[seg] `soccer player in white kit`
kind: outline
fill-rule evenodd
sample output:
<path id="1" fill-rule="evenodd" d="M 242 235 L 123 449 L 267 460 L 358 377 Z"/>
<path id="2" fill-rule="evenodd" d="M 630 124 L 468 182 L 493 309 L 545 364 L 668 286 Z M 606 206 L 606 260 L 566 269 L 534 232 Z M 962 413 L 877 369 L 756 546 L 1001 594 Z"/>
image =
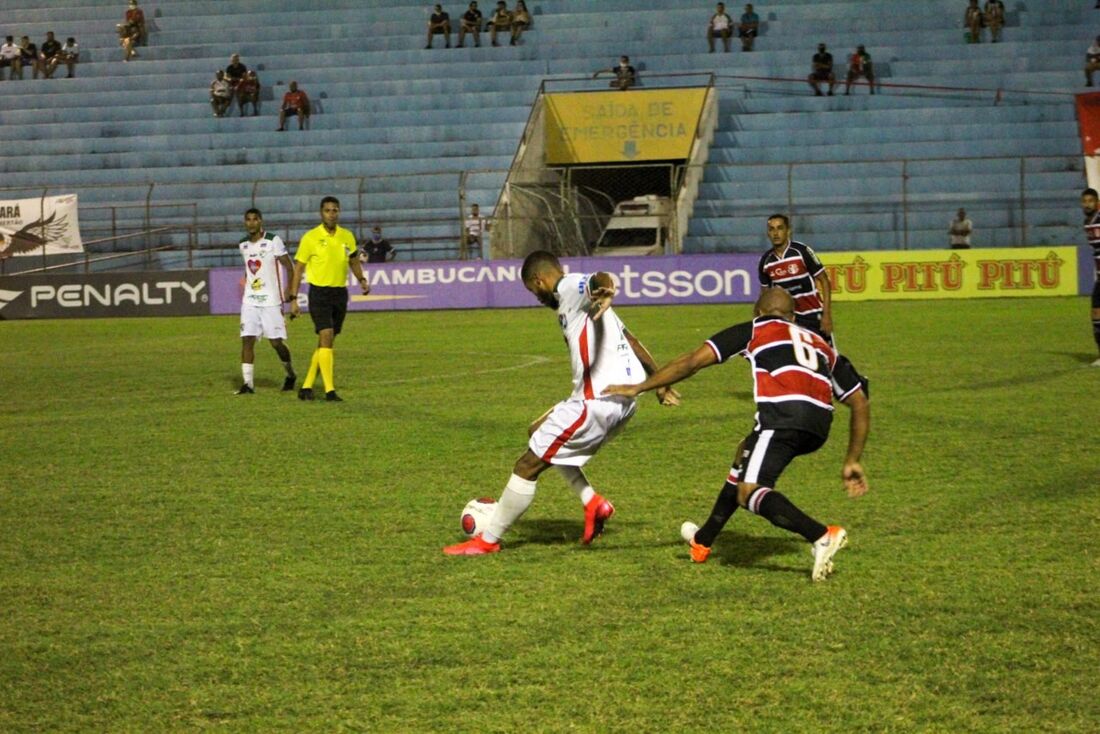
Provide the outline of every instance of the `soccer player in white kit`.
<path id="1" fill-rule="evenodd" d="M 254 394 L 254 347 L 257 338 L 266 337 L 282 361 L 286 375 L 282 391 L 294 390 L 296 378 L 292 365 L 290 352 L 285 343 L 287 333 L 282 311 L 283 289 L 277 264 L 282 264 L 285 275 L 293 271 L 293 265 L 282 239 L 263 230 L 262 213 L 254 207 L 246 211 L 244 219 L 247 236 L 240 241 L 239 248 L 245 267 L 244 288 L 240 319 L 242 386 L 235 394 Z"/>
<path id="2" fill-rule="evenodd" d="M 610 306 L 616 288 L 609 273 L 565 274 L 557 257 L 545 251 L 537 251 L 526 257 L 520 273 L 525 286 L 542 304 L 555 309 L 570 352 L 573 376 L 572 396 L 558 403 L 530 427 L 528 449 L 519 459 L 485 530 L 470 540 L 443 548 L 447 555 L 481 555 L 500 551 L 500 538 L 527 509 L 534 497 L 538 476 L 549 467 L 554 465 L 577 494 L 584 508 L 585 523 L 581 543 L 586 545 L 601 534 L 606 521 L 614 514 L 614 506 L 590 485 L 581 467 L 630 420 L 636 409 L 634 398 L 602 397 L 603 388 L 615 383 L 638 384 L 658 367 L 646 348 L 631 334 Z M 677 405 L 680 397 L 673 389 L 662 389 L 656 395 L 663 405 Z"/>

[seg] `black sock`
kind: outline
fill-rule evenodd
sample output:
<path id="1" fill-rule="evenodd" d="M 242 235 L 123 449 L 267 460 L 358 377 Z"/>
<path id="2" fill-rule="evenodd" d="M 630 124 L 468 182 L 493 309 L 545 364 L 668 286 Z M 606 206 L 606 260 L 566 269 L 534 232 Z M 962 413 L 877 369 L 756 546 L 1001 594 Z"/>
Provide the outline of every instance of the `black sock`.
<path id="1" fill-rule="evenodd" d="M 800 535 L 810 542 L 814 542 L 826 533 L 827 528 L 801 511 L 782 494 L 771 489 L 762 487 L 754 491 L 747 502 L 749 509 L 756 508 L 755 512 L 769 520 L 773 525 Z"/>
<path id="2" fill-rule="evenodd" d="M 724 526 L 736 511 L 738 507 L 737 498 L 737 485 L 727 481 L 724 485 L 706 522 L 696 533 L 694 542 L 708 547 L 712 546 L 714 541 Z"/>
<path id="3" fill-rule="evenodd" d="M 1100 347 L 1100 320 L 1093 320 L 1092 324 L 1093 328 L 1094 338 L 1099 349 Z"/>

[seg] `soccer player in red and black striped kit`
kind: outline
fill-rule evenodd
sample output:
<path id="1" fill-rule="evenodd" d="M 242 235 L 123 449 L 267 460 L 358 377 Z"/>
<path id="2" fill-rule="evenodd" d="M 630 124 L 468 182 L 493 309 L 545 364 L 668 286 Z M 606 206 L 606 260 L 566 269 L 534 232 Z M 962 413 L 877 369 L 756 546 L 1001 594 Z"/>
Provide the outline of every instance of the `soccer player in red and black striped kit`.
<path id="1" fill-rule="evenodd" d="M 739 505 L 786 530 L 797 533 L 811 543 L 814 559 L 812 580 L 824 580 L 833 569 L 833 557 L 847 542 L 847 532 L 840 526 L 826 526 L 807 515 L 774 488 L 782 471 L 797 456 L 813 453 L 826 442 L 832 420 L 834 396 L 851 409 L 849 445 L 842 469 L 842 480 L 850 498 L 863 495 L 869 487 L 860 461 L 870 426 L 869 403 L 859 374 L 818 334 L 795 324 L 795 300 L 780 287 L 765 288 L 755 306 L 753 320 L 720 331 L 695 350 L 681 355 L 638 384 L 609 386 L 603 393 L 633 397 L 645 391 L 669 386 L 689 377 L 704 368 L 740 355 L 752 364 L 756 409 L 756 425 L 740 446 L 733 465 L 709 517 L 702 527 L 686 521 L 680 531 L 691 547 L 692 561 L 702 564 L 709 556 L 714 540 Z"/>
<path id="2" fill-rule="evenodd" d="M 1084 215 L 1084 230 L 1089 244 L 1093 249 L 1095 268 L 1094 285 L 1091 297 L 1091 316 L 1094 338 L 1100 350 L 1100 197 L 1095 189 L 1087 188 L 1082 192 L 1081 203 Z M 1094 367 L 1100 367 L 1100 357 L 1090 364 Z"/>
<path id="3" fill-rule="evenodd" d="M 782 214 L 772 214 L 767 221 L 767 234 L 772 246 L 760 259 L 758 269 L 759 282 L 762 288 L 774 286 L 782 288 L 795 299 L 795 322 L 820 334 L 832 344 L 833 323 L 831 305 L 831 286 L 823 265 L 812 249 L 804 243 L 791 240 L 789 218 Z"/>

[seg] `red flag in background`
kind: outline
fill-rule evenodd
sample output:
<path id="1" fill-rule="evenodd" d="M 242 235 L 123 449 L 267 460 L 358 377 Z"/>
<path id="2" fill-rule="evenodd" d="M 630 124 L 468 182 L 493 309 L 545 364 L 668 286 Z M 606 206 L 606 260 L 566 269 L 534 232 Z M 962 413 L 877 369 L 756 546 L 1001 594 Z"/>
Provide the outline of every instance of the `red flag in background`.
<path id="1" fill-rule="evenodd" d="M 1092 156 L 1100 153 L 1100 92 L 1076 94 L 1076 107 L 1083 152 L 1084 156 Z"/>

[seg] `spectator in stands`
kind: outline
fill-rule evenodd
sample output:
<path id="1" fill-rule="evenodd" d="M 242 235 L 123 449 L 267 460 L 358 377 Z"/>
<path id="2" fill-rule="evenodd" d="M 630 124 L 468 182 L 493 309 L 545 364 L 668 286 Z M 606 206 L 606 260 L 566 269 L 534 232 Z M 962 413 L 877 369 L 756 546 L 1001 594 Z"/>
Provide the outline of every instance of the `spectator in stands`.
<path id="1" fill-rule="evenodd" d="M 746 4 L 745 10 L 740 19 L 738 34 L 741 40 L 743 52 L 751 52 L 753 49 L 754 41 L 758 34 L 760 21 L 758 15 L 754 12 L 752 4 Z"/>
<path id="2" fill-rule="evenodd" d="M 215 77 L 210 86 L 210 101 L 214 117 L 223 117 L 228 109 L 232 101 L 232 90 L 226 78 L 224 70 L 218 70 Z"/>
<path id="3" fill-rule="evenodd" d="M 54 32 L 51 31 L 46 33 L 46 39 L 40 48 L 40 60 L 43 73 L 46 78 L 50 78 L 56 66 L 55 58 L 60 54 L 61 48 L 60 42 L 55 39 Z"/>
<path id="4" fill-rule="evenodd" d="M 138 36 L 138 31 L 136 26 L 130 23 L 120 23 L 116 27 L 119 37 L 119 44 L 124 52 L 124 62 L 128 62 L 131 59 L 138 56 L 135 47 Z"/>
<path id="5" fill-rule="evenodd" d="M 816 96 L 823 96 L 818 83 L 825 81 L 829 83 L 828 95 L 833 96 L 836 80 L 833 70 L 833 57 L 826 49 L 826 44 L 818 43 L 818 52 L 812 57 L 812 71 L 808 78 L 808 82 L 813 89 Z"/>
<path id="6" fill-rule="evenodd" d="M 960 208 L 957 213 L 956 218 L 951 221 L 949 227 L 949 241 L 951 249 L 970 249 L 971 243 L 970 237 L 973 227 L 972 221 L 966 215 L 965 209 Z"/>
<path id="7" fill-rule="evenodd" d="M 23 69 L 30 67 L 32 70 L 32 79 L 38 79 L 41 69 L 41 63 L 38 50 L 37 45 L 31 42 L 28 36 L 22 36 L 19 44 L 21 56 L 20 80 L 23 78 Z"/>
<path id="8" fill-rule="evenodd" d="M 867 80 L 871 95 L 875 93 L 873 67 L 870 54 L 865 49 L 865 45 L 859 45 L 854 53 L 850 56 L 847 75 L 845 95 L 849 95 L 852 84 L 856 79 L 863 78 Z"/>
<path id="9" fill-rule="evenodd" d="M 460 27 L 458 41 L 458 48 L 464 47 L 464 39 L 466 34 L 470 33 L 473 35 L 476 47 L 480 47 L 480 31 L 483 16 L 477 6 L 477 2 L 470 2 L 468 9 L 463 15 L 460 22 Z"/>
<path id="10" fill-rule="evenodd" d="M 382 231 L 381 227 L 376 225 L 372 229 L 371 237 L 366 242 L 361 249 L 360 257 L 361 261 L 368 263 L 382 263 L 393 260 L 396 256 L 396 251 L 388 241 L 382 235 Z"/>
<path id="11" fill-rule="evenodd" d="M 14 43 L 14 37 L 9 35 L 5 37 L 5 43 L 0 46 L 0 71 L 4 68 L 10 68 L 9 79 L 14 79 L 18 75 L 21 79 L 22 60 L 22 56 L 20 47 Z"/>
<path id="12" fill-rule="evenodd" d="M 968 43 L 981 43 L 982 29 L 984 22 L 984 16 L 977 0 L 969 0 L 969 5 L 966 10 L 964 17 L 964 25 L 968 30 Z"/>
<path id="13" fill-rule="evenodd" d="M 1089 47 L 1086 52 L 1085 74 L 1086 78 L 1086 86 L 1093 87 L 1093 72 L 1100 70 L 1100 36 L 1097 36 Z"/>
<path id="14" fill-rule="evenodd" d="M 513 20 L 513 15 L 512 11 L 508 10 L 505 0 L 499 0 L 493 13 L 489 20 L 488 29 L 490 30 L 491 46 L 499 46 L 497 36 L 499 32 L 511 32 Z"/>
<path id="15" fill-rule="evenodd" d="M 305 92 L 298 89 L 297 81 L 291 81 L 289 85 L 289 91 L 285 93 L 279 115 L 279 126 L 277 131 L 284 131 L 286 118 L 296 116 L 298 120 L 299 130 L 303 130 L 306 122 L 310 115 L 310 102 Z"/>
<path id="16" fill-rule="evenodd" d="M 732 18 L 726 13 L 726 9 L 724 3 L 718 3 L 715 12 L 708 21 L 707 30 L 707 38 L 709 53 L 715 52 L 715 38 L 721 38 L 725 52 L 730 52 L 730 40 L 732 35 L 733 25 Z"/>
<path id="17" fill-rule="evenodd" d="M 467 248 L 477 247 L 479 252 L 481 251 L 481 245 L 482 233 L 489 229 L 488 222 L 480 215 L 479 204 L 472 204 L 469 215 L 465 220 L 464 227 L 465 244 Z"/>
<path id="18" fill-rule="evenodd" d="M 235 92 L 237 86 L 242 79 L 244 79 L 248 71 L 248 67 L 241 62 L 239 54 L 233 53 L 230 58 L 230 63 L 225 69 L 225 77 L 231 88 Z"/>
<path id="19" fill-rule="evenodd" d="M 616 78 L 610 82 L 610 87 L 624 91 L 637 84 L 637 73 L 634 67 L 630 63 L 629 57 L 624 55 L 620 57 L 619 65 L 608 69 L 601 69 L 593 74 L 593 79 L 595 79 L 600 75 L 607 72 L 614 74 Z"/>
<path id="20" fill-rule="evenodd" d="M 256 73 L 254 70 L 249 70 L 236 86 L 236 94 L 240 116 L 244 116 L 244 109 L 246 104 L 251 104 L 253 108 L 253 116 L 258 116 L 258 104 L 261 86 Z"/>
<path id="21" fill-rule="evenodd" d="M 531 27 L 531 16 L 525 4 L 524 0 L 517 0 L 515 9 L 512 11 L 513 17 L 510 45 L 516 46 L 523 32 Z"/>
<path id="22" fill-rule="evenodd" d="M 989 29 L 992 43 L 998 43 L 1001 39 L 1001 30 L 1004 24 L 1005 16 L 1005 9 L 1002 0 L 987 0 L 984 7 L 983 19 L 985 24 Z"/>
<path id="23" fill-rule="evenodd" d="M 445 35 L 445 48 L 451 48 L 451 27 L 449 14 L 445 12 L 440 4 L 434 5 L 434 11 L 429 19 L 428 28 L 426 49 L 431 49 L 433 46 L 433 35 Z"/>
<path id="24" fill-rule="evenodd" d="M 129 0 L 129 6 L 124 17 L 124 22 L 135 27 L 137 32 L 137 37 L 135 41 L 135 45 L 147 45 L 147 35 L 146 24 L 143 10 L 138 5 L 137 0 Z"/>
<path id="25" fill-rule="evenodd" d="M 47 66 L 47 72 L 51 75 L 59 63 L 65 63 L 68 70 L 67 78 L 74 78 L 74 68 L 79 59 L 79 46 L 74 37 L 68 37 L 66 42 L 62 47 L 58 55 L 51 60 Z"/>

